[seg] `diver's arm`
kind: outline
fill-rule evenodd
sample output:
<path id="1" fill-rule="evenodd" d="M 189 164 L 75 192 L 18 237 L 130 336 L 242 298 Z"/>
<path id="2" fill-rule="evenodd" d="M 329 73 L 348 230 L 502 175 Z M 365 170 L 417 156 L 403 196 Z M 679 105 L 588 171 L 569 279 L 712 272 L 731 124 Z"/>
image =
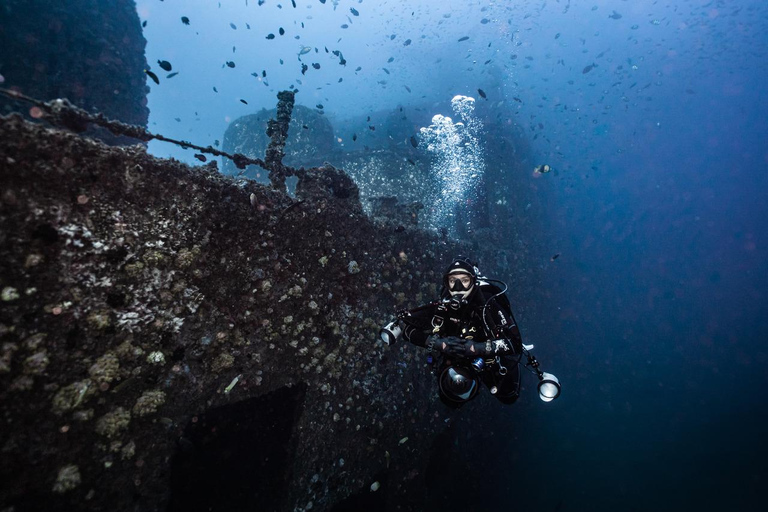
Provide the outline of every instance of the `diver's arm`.
<path id="1" fill-rule="evenodd" d="M 403 338 L 413 344 L 425 348 L 431 348 L 433 340 L 429 339 L 433 332 L 432 324 L 435 313 L 435 308 L 430 304 L 410 310 L 408 315 L 401 320 L 401 324 L 403 332 Z"/>
<path id="2" fill-rule="evenodd" d="M 426 348 L 430 340 L 429 339 L 430 333 L 425 332 L 425 331 L 407 323 L 403 321 L 403 338 L 413 344 L 421 347 Z"/>

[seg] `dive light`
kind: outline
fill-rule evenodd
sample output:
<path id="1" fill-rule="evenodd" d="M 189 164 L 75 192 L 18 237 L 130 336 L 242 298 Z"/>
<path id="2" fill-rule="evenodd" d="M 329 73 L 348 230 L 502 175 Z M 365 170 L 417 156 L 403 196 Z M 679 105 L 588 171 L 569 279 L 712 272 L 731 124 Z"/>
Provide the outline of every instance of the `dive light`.
<path id="1" fill-rule="evenodd" d="M 561 390 L 559 381 L 555 375 L 543 371 L 539 376 L 540 381 L 538 387 L 539 396 L 542 401 L 549 402 L 560 396 L 559 395 Z"/>
<path id="2" fill-rule="evenodd" d="M 398 341 L 402 334 L 402 330 L 399 325 L 397 319 L 392 321 L 381 329 L 379 334 L 382 341 L 388 345 L 392 345 Z"/>
<path id="3" fill-rule="evenodd" d="M 540 369 L 540 365 L 536 358 L 528 350 L 526 345 L 524 349 L 527 354 L 528 360 L 527 366 L 532 367 L 539 379 L 538 391 L 540 399 L 545 402 L 550 402 L 559 397 L 561 390 L 559 379 L 554 375 L 548 372 L 544 372 Z"/>

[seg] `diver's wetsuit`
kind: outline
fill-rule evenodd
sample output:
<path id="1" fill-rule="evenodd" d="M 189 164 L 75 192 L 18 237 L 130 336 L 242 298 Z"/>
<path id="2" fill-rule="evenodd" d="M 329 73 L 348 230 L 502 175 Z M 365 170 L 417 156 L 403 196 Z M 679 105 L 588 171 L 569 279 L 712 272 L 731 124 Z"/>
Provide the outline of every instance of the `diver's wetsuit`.
<path id="1" fill-rule="evenodd" d="M 441 338 L 455 337 L 478 342 L 487 342 L 486 346 L 492 349 L 489 355 L 482 356 L 486 363 L 486 369 L 480 373 L 480 378 L 489 389 L 496 387 L 497 392 L 493 395 L 503 403 L 511 404 L 518 398 L 520 377 L 518 363 L 522 350 L 522 341 L 519 329 L 509 308 L 501 304 L 508 302 L 505 296 L 492 297 L 500 291 L 496 286 L 489 284 L 481 279 L 476 288 L 466 301 L 459 306 L 457 302 L 451 303 L 447 295 L 445 300 L 416 310 L 403 320 L 403 335 L 405 339 L 418 346 L 439 352 L 442 344 Z M 448 366 L 459 364 L 469 367 L 469 359 L 455 356 L 443 355 L 438 375 Z M 462 404 L 446 398 L 441 388 L 440 399 L 449 406 L 456 407 Z M 504 343 L 493 342 L 504 339 Z M 437 339 L 429 339 L 433 334 Z"/>

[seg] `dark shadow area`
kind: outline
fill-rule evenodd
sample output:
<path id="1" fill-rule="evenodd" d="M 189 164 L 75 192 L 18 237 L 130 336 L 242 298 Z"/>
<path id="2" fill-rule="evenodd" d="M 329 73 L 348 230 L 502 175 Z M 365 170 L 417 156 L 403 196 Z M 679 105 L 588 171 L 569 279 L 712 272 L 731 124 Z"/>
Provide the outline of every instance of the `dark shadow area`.
<path id="1" fill-rule="evenodd" d="M 202 510 L 211 511 L 255 510 L 270 511 L 282 509 L 287 484 L 291 481 L 289 474 L 295 446 L 291 442 L 293 427 L 303 405 L 307 385 L 302 384 L 291 387 L 284 387 L 264 396 L 209 410 L 193 419 L 187 426 L 171 465 L 171 495 L 168 512 Z"/>
<path id="2" fill-rule="evenodd" d="M 350 496 L 333 507 L 330 512 L 357 512 L 361 511 L 372 512 L 385 512 L 387 509 L 387 497 L 380 492 L 372 492 L 369 488 L 365 488 L 359 492 Z M 377 475 L 374 481 L 378 481 L 384 488 L 388 487 L 387 474 L 385 472 Z"/>
<path id="3" fill-rule="evenodd" d="M 468 442 L 460 440 L 462 433 L 452 427 L 436 436 L 431 449 L 429 461 L 425 474 L 426 502 L 423 510 L 430 512 L 453 510 L 485 510 L 489 511 L 507 509 L 509 504 L 493 503 L 495 488 L 505 476 L 491 471 L 485 461 L 496 460 L 491 446 L 485 446 L 484 442 L 475 440 Z"/>

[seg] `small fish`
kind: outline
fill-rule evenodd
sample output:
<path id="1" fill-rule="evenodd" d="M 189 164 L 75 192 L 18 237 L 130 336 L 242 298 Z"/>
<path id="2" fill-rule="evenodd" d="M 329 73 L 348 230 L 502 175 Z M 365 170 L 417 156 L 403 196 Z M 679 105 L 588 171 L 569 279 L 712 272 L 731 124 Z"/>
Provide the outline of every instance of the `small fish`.
<path id="1" fill-rule="evenodd" d="M 390 73 L 390 71 L 386 68 L 382 68 L 382 69 L 385 73 L 389 75 Z"/>
<path id="2" fill-rule="evenodd" d="M 349 25 L 347 24 L 342 24 L 340 27 L 340 28 L 345 29 L 349 28 Z"/>
<path id="3" fill-rule="evenodd" d="M 142 26 L 144 29 L 147 25 L 147 20 L 145 20 L 144 22 L 143 20 Z"/>
<path id="4" fill-rule="evenodd" d="M 351 12 L 353 16 L 359 16 L 359 12 L 355 9 L 354 8 L 350 8 L 350 12 Z"/>
<path id="5" fill-rule="evenodd" d="M 409 158 L 406 158 L 406 161 L 412 165 L 416 166 L 416 162 Z"/>
<path id="6" fill-rule="evenodd" d="M 194 157 L 200 161 L 202 162 L 206 162 L 207 160 L 207 158 L 202 154 L 194 154 Z"/>
<path id="7" fill-rule="evenodd" d="M 612 19 L 617 20 L 622 18 L 622 15 L 618 13 L 618 12 L 614 10 L 612 14 L 608 16 L 608 17 Z"/>
<path id="8" fill-rule="evenodd" d="M 513 100 L 519 103 L 522 103 L 522 100 L 518 97 L 513 97 Z"/>
<path id="9" fill-rule="evenodd" d="M 486 18 L 482 18 L 484 19 L 481 19 L 481 24 L 487 24 L 491 21 L 490 20 Z"/>
<path id="10" fill-rule="evenodd" d="M 308 66 L 306 64 L 302 63 L 301 67 L 301 71 L 302 75 L 304 75 L 308 69 Z"/>
<path id="11" fill-rule="evenodd" d="M 469 38 L 469 36 L 465 36 L 460 38 L 459 37 L 458 42 L 462 42 L 468 40 Z"/>
<path id="12" fill-rule="evenodd" d="M 159 85 L 159 80 L 156 74 L 149 70 L 147 70 L 145 69 L 144 71 L 155 83 Z"/>
<path id="13" fill-rule="evenodd" d="M 481 89 L 477 89 L 478 93 L 483 99 L 487 99 L 486 93 Z"/>
<path id="14" fill-rule="evenodd" d="M 173 72 L 169 74 L 165 77 L 168 79 L 169 79 L 179 74 L 177 73 L 179 72 Z"/>
<path id="15" fill-rule="evenodd" d="M 186 25 L 189 25 L 190 23 L 189 17 L 183 16 L 181 18 L 182 23 Z"/>
<path id="16" fill-rule="evenodd" d="M 554 254 L 551 258 L 550 261 L 553 261 L 557 259 L 560 255 L 560 253 L 558 253 Z"/>
<path id="17" fill-rule="evenodd" d="M 389 63 L 393 62 L 394 61 L 394 57 L 390 57 L 387 61 Z"/>
<path id="18" fill-rule="evenodd" d="M 232 61 L 228 61 L 227 60 L 226 65 L 231 68 L 235 68 L 235 63 Z"/>
<path id="19" fill-rule="evenodd" d="M 308 129 L 307 130 L 310 128 L 306 125 L 302 125 L 303 130 L 304 129 Z"/>
<path id="20" fill-rule="evenodd" d="M 367 127 L 372 131 L 375 131 L 376 127 L 375 129 L 375 126 L 371 126 Z"/>
<path id="21" fill-rule="evenodd" d="M 158 65 L 164 70 L 168 72 L 172 71 L 172 66 L 169 61 L 162 60 L 158 60 Z"/>
<path id="22" fill-rule="evenodd" d="M 404 41 L 403 46 L 409 46 L 411 43 L 412 42 L 411 39 L 406 39 L 406 41 Z"/>
<path id="23" fill-rule="evenodd" d="M 322 66 L 318 63 L 312 63 L 312 67 L 315 69 L 320 69 L 321 67 Z"/>
<path id="24" fill-rule="evenodd" d="M 593 64 L 588 65 L 583 69 L 582 74 L 586 74 L 588 73 L 596 67 L 597 67 L 597 65 L 593 63 Z"/>
<path id="25" fill-rule="evenodd" d="M 214 85 L 213 90 L 214 92 L 218 93 L 218 91 L 216 87 Z"/>
<path id="26" fill-rule="evenodd" d="M 275 35 L 272 33 L 271 33 L 266 36 L 266 39 L 270 40 L 275 39 Z"/>
<path id="27" fill-rule="evenodd" d="M 230 26 L 233 30 L 237 30 L 237 26 L 233 23 L 228 24 L 230 25 Z"/>
<path id="28" fill-rule="evenodd" d="M 325 107 L 323 105 L 319 103 L 319 104 L 316 105 L 316 109 L 317 108 L 321 110 Z"/>
<path id="29" fill-rule="evenodd" d="M 405 85 L 404 84 L 404 88 L 410 93 L 411 93 L 411 90 L 409 86 Z"/>
<path id="30" fill-rule="evenodd" d="M 355 134 L 353 134 L 352 139 L 354 141 L 358 140 L 357 139 L 357 135 Z"/>
<path id="31" fill-rule="evenodd" d="M 297 6 L 295 0 L 291 0 L 291 1 L 293 8 L 296 8 Z"/>
<path id="32" fill-rule="evenodd" d="M 534 173 L 539 174 L 549 173 L 552 169 L 550 166 L 545 164 L 546 165 L 542 165 L 538 166 L 534 169 Z"/>
<path id="33" fill-rule="evenodd" d="M 219 148 L 220 142 L 217 138 L 214 142 L 214 144 L 217 148 L 218 146 Z"/>
<path id="34" fill-rule="evenodd" d="M 279 35 L 283 36 L 285 34 L 285 30 L 281 27 L 280 26 L 278 33 L 279 31 Z"/>
<path id="35" fill-rule="evenodd" d="M 244 104 L 248 105 L 247 101 L 243 99 L 240 99 L 239 101 Z"/>
<path id="36" fill-rule="evenodd" d="M 561 35 L 560 33 L 557 33 L 554 38 L 554 39 L 558 39 Z"/>
<path id="37" fill-rule="evenodd" d="M 249 31 L 251 28 L 249 24 L 247 23 L 246 22 L 246 26 Z"/>

